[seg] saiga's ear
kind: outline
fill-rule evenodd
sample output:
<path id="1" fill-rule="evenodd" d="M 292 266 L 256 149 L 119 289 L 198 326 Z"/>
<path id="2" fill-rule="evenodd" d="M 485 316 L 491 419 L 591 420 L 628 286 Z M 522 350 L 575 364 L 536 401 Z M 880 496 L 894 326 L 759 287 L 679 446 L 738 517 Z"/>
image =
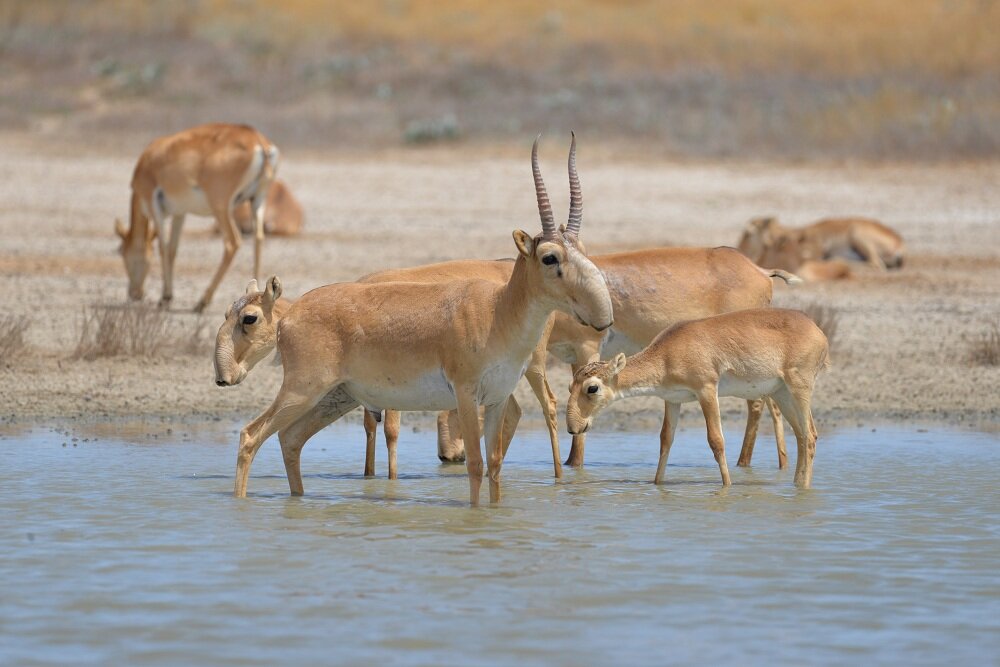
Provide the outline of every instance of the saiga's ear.
<path id="1" fill-rule="evenodd" d="M 280 298 L 282 291 L 282 287 L 280 279 L 276 275 L 269 278 L 265 287 L 263 299 L 264 307 L 269 310 L 273 308 L 275 302 Z"/>
<path id="2" fill-rule="evenodd" d="M 522 230 L 515 230 L 512 235 L 519 252 L 526 258 L 530 258 L 532 256 L 534 249 L 534 242 L 532 237 L 526 232 Z"/>
<path id="3" fill-rule="evenodd" d="M 256 279 L 251 279 L 247 286 L 245 291 L 245 295 L 251 295 L 255 294 L 259 291 L 258 286 Z"/>
<path id="4" fill-rule="evenodd" d="M 612 376 L 615 376 L 621 372 L 625 368 L 627 359 L 625 353 L 618 353 L 612 362 Z"/>

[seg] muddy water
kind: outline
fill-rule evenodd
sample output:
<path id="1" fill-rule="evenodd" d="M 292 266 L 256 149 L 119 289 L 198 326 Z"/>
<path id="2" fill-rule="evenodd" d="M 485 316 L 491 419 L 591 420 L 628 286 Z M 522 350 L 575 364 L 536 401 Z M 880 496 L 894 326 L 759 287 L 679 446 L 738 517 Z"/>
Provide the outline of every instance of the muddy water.
<path id="1" fill-rule="evenodd" d="M 468 509 L 463 468 L 438 466 L 431 433 L 402 433 L 399 482 L 384 480 L 384 452 L 380 450 L 379 479 L 363 480 L 360 427 L 343 425 L 320 433 L 304 452 L 306 498 L 289 499 L 276 443 L 268 442 L 255 462 L 248 499 L 230 498 L 235 455 L 234 436 L 209 432 L 77 441 L 47 430 L 5 435 L 0 444 L 0 664 L 401 664 L 661 664 L 666 662 L 927 664 L 988 662 L 1000 656 L 1000 498 L 997 491 L 1000 445 L 995 435 L 860 429 L 827 433 L 819 444 L 813 491 L 795 491 L 791 472 L 777 472 L 771 446 L 759 445 L 753 470 L 733 470 L 734 487 L 724 491 L 700 431 L 680 432 L 664 487 L 651 486 L 657 448 L 654 434 L 596 434 L 590 439 L 588 468 L 552 483 L 544 433 L 518 434 L 505 468 L 506 500 L 500 508 Z"/>

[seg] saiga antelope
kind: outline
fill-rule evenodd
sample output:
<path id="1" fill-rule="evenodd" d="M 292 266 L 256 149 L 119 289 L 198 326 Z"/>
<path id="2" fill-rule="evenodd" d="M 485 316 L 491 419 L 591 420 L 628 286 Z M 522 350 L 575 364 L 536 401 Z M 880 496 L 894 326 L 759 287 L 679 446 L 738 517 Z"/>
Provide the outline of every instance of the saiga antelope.
<path id="1" fill-rule="evenodd" d="M 734 249 L 722 248 L 661 248 L 612 254 L 590 258 L 608 279 L 616 321 L 608 335 L 604 354 L 611 357 L 616 351 L 635 352 L 666 328 L 678 322 L 736 310 L 768 306 L 772 297 L 772 277 L 778 277 L 793 285 L 802 281 L 784 271 L 761 269 Z M 599 358 L 604 335 L 577 323 L 567 315 L 557 312 L 533 355 L 525 374 L 543 410 L 550 437 L 555 477 L 561 477 L 556 400 L 545 379 L 546 350 L 577 369 L 584 364 Z M 252 327 L 241 325 L 241 308 L 247 307 L 255 322 L 261 297 L 245 296 L 230 309 L 217 337 L 217 382 L 222 386 L 239 383 L 256 361 L 248 364 L 243 356 L 263 358 L 274 344 L 276 321 L 265 317 Z M 363 276 L 358 282 L 438 282 L 477 277 L 503 284 L 509 279 L 514 261 L 459 260 L 429 265 L 381 271 Z M 438 429 L 438 456 L 444 461 L 461 461 L 464 455 L 456 413 L 439 415 Z M 749 414 L 739 465 L 749 465 L 764 402 L 748 401 Z M 399 414 L 386 410 L 385 425 L 390 478 L 395 478 L 395 446 L 399 425 Z M 365 475 L 374 475 L 376 416 L 369 410 L 364 418 L 367 438 Z M 777 442 L 779 468 L 784 468 L 787 460 L 780 411 L 768 400 Z M 582 216 L 582 193 L 574 159 L 568 162 L 571 198 L 578 216 Z M 583 465 L 585 436 L 575 436 L 567 465 Z M 255 347 L 252 354 L 243 351 Z"/>
<path id="2" fill-rule="evenodd" d="M 749 221 L 738 244 L 740 251 L 756 263 L 792 271 L 806 282 L 820 282 L 847 279 L 851 277 L 851 269 L 848 263 L 842 259 L 836 258 L 827 260 L 810 258 L 820 256 L 814 247 L 805 245 L 800 234 L 788 234 L 774 235 L 769 228 L 774 218 L 760 218 Z"/>
<path id="3" fill-rule="evenodd" d="M 281 292 L 280 282 L 273 277 L 265 291 L 259 293 L 256 281 L 251 281 L 245 294 L 229 308 L 217 334 L 215 360 L 216 382 L 220 387 L 241 384 L 249 371 L 274 348 L 278 323 L 290 304 L 284 299 L 277 299 Z M 706 265 L 711 271 L 694 266 L 693 256 L 706 256 L 707 250 L 678 248 L 655 250 L 662 264 L 691 268 L 691 273 L 682 274 L 687 281 L 718 285 L 719 292 L 728 295 L 726 299 L 683 304 L 671 303 L 677 292 L 669 281 L 656 292 L 664 307 L 644 309 L 642 319 L 672 324 L 670 308 L 680 308 L 674 320 L 700 312 L 715 314 L 714 308 L 727 307 L 731 310 L 742 304 L 756 308 L 770 301 L 769 280 L 737 270 L 730 278 L 737 277 L 742 286 L 720 284 L 726 272 L 718 270 L 721 262 L 708 261 Z M 546 380 L 545 360 L 547 351 L 578 367 L 577 359 L 596 358 L 603 336 L 559 312 L 553 314 L 546 332 L 533 353 L 525 375 L 542 408 L 549 430 L 556 478 L 561 476 L 555 398 Z M 437 264 L 382 271 L 365 276 L 357 282 L 443 282 L 476 277 L 501 284 L 509 280 L 514 261 L 457 260 Z M 463 461 L 464 453 L 457 417 L 452 410 L 438 416 L 438 456 L 443 461 Z M 388 455 L 388 475 L 391 480 L 397 478 L 396 451 L 400 420 L 397 410 L 386 410 L 383 424 Z M 739 465 L 749 465 L 764 401 L 747 401 L 750 411 Z M 364 475 L 373 476 L 377 414 L 365 410 L 366 452 Z M 786 458 L 780 412 L 769 404 L 775 424 L 780 469 L 786 466 Z M 734 251 L 715 252 L 741 268 L 753 264 Z M 584 435 L 574 436 L 574 452 L 582 464 Z M 635 322 L 630 326 L 626 317 L 623 327 L 637 337 L 645 333 Z M 794 277 L 782 272 L 765 272 L 768 277 L 777 276 L 794 282 Z M 615 349 L 628 349 L 627 339 L 618 337 Z M 623 313 L 629 303 L 611 298 Z M 601 257 L 591 259 L 600 263 Z"/>
<path id="4" fill-rule="evenodd" d="M 704 414 L 710 447 L 719 467 L 724 487 L 732 484 L 727 464 L 718 400 L 719 396 L 736 396 L 749 400 L 769 395 L 777 402 L 796 435 L 798 453 L 794 480 L 797 487 L 810 487 L 816 438 L 810 403 L 816 377 L 828 364 L 828 344 L 825 335 L 809 317 L 798 311 L 771 308 L 733 312 L 709 318 L 681 323 L 661 333 L 644 350 L 628 358 L 620 352 L 613 360 L 590 363 L 574 374 L 567 410 L 567 426 L 570 434 L 588 431 L 595 415 L 614 401 L 631 396 L 650 395 L 662 398 L 666 404 L 665 418 L 660 433 L 660 454 L 654 482 L 662 482 L 682 403 L 698 400 Z"/>
<path id="5" fill-rule="evenodd" d="M 772 298 L 772 277 L 778 277 L 793 285 L 801 281 L 784 271 L 762 269 L 731 248 L 660 248 L 592 257 L 592 261 L 607 276 L 616 320 L 605 344 L 605 357 L 617 351 L 636 352 L 664 329 L 680 321 L 701 318 L 729 311 L 768 306 Z M 542 408 L 550 438 L 555 477 L 561 477 L 556 400 L 545 379 L 546 350 L 575 368 L 599 358 L 604 335 L 577 323 L 567 315 L 557 312 L 533 355 L 525 374 Z M 485 279 L 505 284 L 515 263 L 511 261 L 460 260 L 423 266 L 385 270 L 362 277 L 358 282 L 438 282 L 466 278 Z M 277 323 L 267 319 L 251 328 L 240 325 L 240 307 L 230 309 L 226 321 L 219 329 L 217 349 L 225 352 L 217 363 L 217 382 L 223 386 L 240 382 L 249 368 L 240 355 L 232 356 L 233 338 L 240 339 L 239 346 L 254 344 L 262 359 L 274 344 L 274 332 L 260 329 Z M 462 445 L 456 413 L 438 416 L 438 456 L 443 460 L 461 460 Z M 764 403 L 748 400 L 749 415 L 739 465 L 749 465 Z M 387 410 L 385 422 L 390 478 L 395 477 L 395 440 L 399 425 L 399 415 Z M 365 475 L 374 475 L 375 416 L 369 411 L 364 418 L 367 438 Z M 784 468 L 787 460 L 780 411 L 768 400 L 776 437 L 779 468 Z M 575 151 L 568 164 L 571 200 L 578 216 L 582 216 L 582 192 L 575 164 Z M 567 465 L 583 465 L 585 437 L 575 435 Z M 247 306 L 246 296 L 238 303 Z"/>
<path id="6" fill-rule="evenodd" d="M 574 373 L 585 364 L 622 352 L 629 354 L 639 351 L 663 330 L 679 322 L 739 310 L 767 307 L 774 293 L 771 278 L 778 277 L 790 284 L 800 284 L 798 277 L 781 270 L 762 269 L 732 248 L 662 248 L 618 253 L 592 257 L 606 278 L 616 316 L 614 326 L 605 338 L 583 330 L 571 322 L 558 322 L 550 335 L 549 348 L 571 365 Z M 744 440 L 745 457 L 741 457 L 740 465 L 749 465 L 763 403 L 748 400 L 749 415 Z M 779 467 L 784 468 L 787 460 L 780 412 L 769 401 L 765 401 L 771 411 L 777 445 Z M 585 435 L 576 434 L 566 464 L 576 467 L 584 465 Z"/>
<path id="7" fill-rule="evenodd" d="M 635 351 L 641 348 L 635 343 L 651 340 L 659 331 L 679 321 L 741 309 L 768 306 L 772 293 L 771 276 L 795 283 L 795 277 L 781 271 L 763 270 L 732 249 L 663 248 L 590 258 L 609 278 L 613 306 L 620 315 L 612 329 L 613 350 Z M 216 337 L 216 381 L 221 387 L 240 383 L 254 365 L 271 351 L 276 339 L 277 318 L 261 315 L 261 308 L 268 308 L 266 294 L 257 292 L 255 281 L 244 296 L 232 305 Z M 577 323 L 565 313 L 554 313 L 550 326 L 533 353 L 525 375 L 543 410 L 550 437 L 555 477 L 561 477 L 556 400 L 546 381 L 546 350 L 576 368 L 597 358 L 604 335 Z M 475 277 L 502 284 L 509 280 L 514 261 L 459 260 L 430 265 L 382 271 L 364 276 L 358 282 L 438 282 Z M 464 457 L 457 415 L 444 413 L 438 421 L 438 456 L 444 461 L 461 461 Z M 739 465 L 749 465 L 763 404 L 759 401 L 748 401 L 749 416 Z M 399 426 L 399 414 L 387 409 L 384 423 L 390 478 L 396 478 L 396 442 Z M 367 437 L 365 475 L 374 475 L 376 416 L 369 411 L 364 418 Z M 780 469 L 787 465 L 780 412 L 769 402 L 775 429 Z M 567 464 L 583 465 L 584 436 L 576 436 Z M 578 178 L 571 178 L 571 189 L 582 207 Z M 570 174 L 575 176 L 575 164 L 570 164 Z"/>
<path id="8" fill-rule="evenodd" d="M 241 383 L 249 371 L 275 348 L 278 323 L 292 303 L 280 296 L 282 287 L 279 280 L 272 275 L 264 291 L 259 291 L 256 280 L 250 281 L 245 294 L 231 305 L 217 333 L 214 359 L 217 386 L 231 386 Z M 366 275 L 357 281 L 362 283 L 401 282 L 433 283 L 473 279 L 487 280 L 503 286 L 510 278 L 514 260 L 459 260 L 405 269 L 395 269 Z M 389 479 L 396 479 L 396 446 L 400 423 L 398 411 L 386 410 L 383 425 L 389 461 Z M 378 415 L 365 409 L 366 452 L 364 475 L 374 476 L 375 442 Z M 446 437 L 439 437 L 438 456 L 444 462 L 460 462 L 465 460 L 464 449 L 459 438 L 457 447 Z M 527 373 L 532 387 L 541 392 L 548 389 L 544 382 L 544 365 L 540 376 L 533 376 L 534 354 Z M 558 448 L 554 421 L 550 434 Z"/>
<path id="9" fill-rule="evenodd" d="M 279 322 L 277 344 L 284 372 L 283 384 L 270 408 L 241 430 L 234 495 L 245 497 L 250 465 L 262 442 L 278 431 L 292 494 L 301 494 L 300 451 L 308 438 L 342 413 L 342 406 L 353 401 L 369 409 L 438 410 L 458 408 L 470 482 L 470 503 L 478 505 L 483 469 L 478 406 L 485 406 L 484 424 L 491 503 L 501 499 L 500 475 L 504 449 L 520 413 L 510 394 L 523 373 L 554 309 L 562 310 L 600 331 L 613 325 L 611 302 L 603 275 L 582 253 L 578 237 L 583 220 L 572 199 L 566 231 L 557 230 L 538 164 L 536 140 L 532 150 L 532 167 L 542 232 L 534 237 L 519 229 L 512 233 L 518 252 L 509 281 L 501 286 L 477 279 L 444 283 L 342 283 L 312 290 L 295 303 Z"/>
<path id="10" fill-rule="evenodd" d="M 265 235 L 278 236 L 295 236 L 299 234 L 303 225 L 304 215 L 301 205 L 283 180 L 275 179 L 269 187 L 264 210 L 263 227 Z M 247 235 L 254 233 L 256 221 L 250 202 L 244 202 L 235 209 L 234 218 L 241 233 Z"/>
<path id="11" fill-rule="evenodd" d="M 775 262 L 794 267 L 787 270 L 799 271 L 802 264 L 809 263 L 809 270 L 822 279 L 842 278 L 846 266 L 842 261 L 825 268 L 822 262 L 857 258 L 882 271 L 903 266 L 905 251 L 902 237 L 894 230 L 876 220 L 856 217 L 824 219 L 801 228 L 789 228 L 782 226 L 773 216 L 752 219 L 746 226 L 739 243 L 739 249 L 756 262 Z"/>
<path id="12" fill-rule="evenodd" d="M 246 200 L 250 204 L 255 226 L 254 276 L 259 279 L 263 238 L 264 205 L 268 188 L 275 176 L 279 153 L 276 147 L 256 129 L 243 125 L 209 124 L 194 127 L 176 134 L 156 139 L 141 154 L 133 173 L 129 227 L 127 231 L 117 219 L 115 229 L 122 241 L 120 249 L 129 278 L 129 298 L 136 300 L 143 298 L 143 286 L 150 266 L 153 239 L 158 236 L 163 283 L 160 305 L 168 306 L 172 298 L 174 264 L 185 214 L 214 216 L 224 238 L 224 251 L 222 260 L 207 289 L 193 310 L 200 313 L 211 300 L 241 243 L 240 235 L 233 217 L 234 208 Z M 169 235 L 167 229 L 167 218 L 171 221 Z"/>

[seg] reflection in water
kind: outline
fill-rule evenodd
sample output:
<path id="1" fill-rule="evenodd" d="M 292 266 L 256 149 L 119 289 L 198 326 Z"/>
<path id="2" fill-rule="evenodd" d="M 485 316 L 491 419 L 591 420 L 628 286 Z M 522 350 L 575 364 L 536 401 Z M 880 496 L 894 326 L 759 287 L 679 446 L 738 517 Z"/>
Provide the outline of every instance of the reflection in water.
<path id="1" fill-rule="evenodd" d="M 850 430 L 824 434 L 818 448 L 813 490 L 799 491 L 792 484 L 793 471 L 777 471 L 773 451 L 761 441 L 753 470 L 732 469 L 734 486 L 724 490 L 703 435 L 694 429 L 679 435 L 663 487 L 651 485 L 658 447 L 655 434 L 593 434 L 588 443 L 588 467 L 553 482 L 545 433 L 518 433 L 504 469 L 505 503 L 499 507 L 467 508 L 464 466 L 439 466 L 431 433 L 401 433 L 398 481 L 386 481 L 382 450 L 378 479 L 362 479 L 363 440 L 358 426 L 333 427 L 315 437 L 303 452 L 306 497 L 290 499 L 276 441 L 264 446 L 254 465 L 249 499 L 230 498 L 236 438 L 220 439 L 218 424 L 204 440 L 188 426 L 183 437 L 160 434 L 155 442 L 101 438 L 62 447 L 66 437 L 53 432 L 9 434 L 0 440 L 0 664 L 235 664 L 319 663 L 468 664 L 660 664 L 664 662 L 909 663 L 971 662 L 998 655 L 1000 536 L 995 478 L 1000 456 L 997 437 L 972 433 Z M 730 448 L 739 447 L 738 433 L 729 433 Z"/>

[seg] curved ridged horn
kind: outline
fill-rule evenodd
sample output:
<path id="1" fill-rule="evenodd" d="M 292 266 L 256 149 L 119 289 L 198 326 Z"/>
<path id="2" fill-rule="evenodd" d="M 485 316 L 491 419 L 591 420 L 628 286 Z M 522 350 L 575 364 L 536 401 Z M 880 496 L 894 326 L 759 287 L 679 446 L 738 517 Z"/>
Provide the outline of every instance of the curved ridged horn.
<path id="1" fill-rule="evenodd" d="M 571 131 L 572 141 L 568 161 L 568 165 L 570 192 L 570 204 L 568 220 L 566 227 L 566 233 L 578 236 L 581 228 L 583 211 L 582 192 L 576 166 L 576 148 L 575 133 Z"/>
<path id="2" fill-rule="evenodd" d="M 547 194 L 541 174 L 538 162 L 538 145 L 541 135 L 539 134 L 535 140 L 532 149 L 532 167 L 538 207 L 544 237 L 552 237 L 556 236 L 556 230 L 552 208 Z"/>

